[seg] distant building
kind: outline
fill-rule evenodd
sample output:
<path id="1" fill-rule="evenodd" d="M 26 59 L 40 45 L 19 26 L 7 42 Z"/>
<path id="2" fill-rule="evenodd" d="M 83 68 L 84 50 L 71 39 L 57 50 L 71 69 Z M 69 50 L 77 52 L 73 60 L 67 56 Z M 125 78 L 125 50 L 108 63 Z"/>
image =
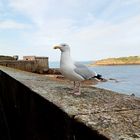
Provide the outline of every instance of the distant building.
<path id="1" fill-rule="evenodd" d="M 28 71 L 31 72 L 42 73 L 46 73 L 48 71 L 49 67 L 48 57 L 44 57 L 28 56 L 23 56 L 23 60 L 18 60 L 18 56 L 8 57 L 10 56 L 0 56 L 0 65 L 6 66 L 9 67 L 16 68 L 22 70 Z"/>
<path id="2" fill-rule="evenodd" d="M 23 56 L 23 60 L 25 60 L 34 61 L 36 57 L 37 56 Z"/>

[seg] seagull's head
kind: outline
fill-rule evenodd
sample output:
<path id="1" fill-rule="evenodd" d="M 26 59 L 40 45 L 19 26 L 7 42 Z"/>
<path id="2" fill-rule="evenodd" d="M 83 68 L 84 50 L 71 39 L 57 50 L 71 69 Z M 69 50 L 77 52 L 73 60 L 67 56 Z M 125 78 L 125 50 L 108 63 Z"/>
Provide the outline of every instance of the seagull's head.
<path id="1" fill-rule="evenodd" d="M 61 44 L 57 45 L 56 45 L 52 48 L 56 49 L 60 49 L 61 53 L 62 52 L 70 51 L 70 48 L 68 44 L 64 43 Z"/>

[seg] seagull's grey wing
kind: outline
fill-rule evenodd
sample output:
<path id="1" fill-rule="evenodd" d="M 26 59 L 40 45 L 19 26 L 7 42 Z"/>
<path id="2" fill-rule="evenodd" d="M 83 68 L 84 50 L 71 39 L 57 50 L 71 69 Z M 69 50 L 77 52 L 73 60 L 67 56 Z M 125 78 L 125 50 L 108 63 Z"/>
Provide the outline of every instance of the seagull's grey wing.
<path id="1" fill-rule="evenodd" d="M 85 79 L 89 79 L 95 76 L 97 74 L 88 69 L 88 67 L 82 64 L 78 63 L 74 63 L 74 64 L 76 67 L 74 70 L 74 71 Z"/>

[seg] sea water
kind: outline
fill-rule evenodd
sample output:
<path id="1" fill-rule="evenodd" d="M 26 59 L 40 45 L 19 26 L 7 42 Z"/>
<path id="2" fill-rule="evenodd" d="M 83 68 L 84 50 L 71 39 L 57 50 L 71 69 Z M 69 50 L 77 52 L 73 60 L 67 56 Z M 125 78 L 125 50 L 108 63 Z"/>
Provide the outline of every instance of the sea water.
<path id="1" fill-rule="evenodd" d="M 96 87 L 98 87 L 102 88 L 107 89 L 121 93 L 128 94 L 128 95 L 135 94 L 135 96 L 136 96 L 140 97 L 140 65 L 121 65 L 117 66 L 97 66 L 89 67 L 92 71 L 96 71 L 97 73 L 102 75 L 104 79 L 111 79 L 106 82 L 102 82 L 96 85 Z M 59 63 L 57 62 L 51 62 L 49 66 L 54 68 L 57 67 L 57 68 L 59 67 Z M 87 64 L 90 62 L 83 62 L 81 63 Z"/>
<path id="2" fill-rule="evenodd" d="M 135 95 L 140 97 L 140 65 L 125 65 L 121 66 L 102 66 L 90 67 L 91 70 L 96 71 L 96 72 L 101 74 L 104 78 L 109 79 L 115 79 L 113 80 L 109 80 L 106 82 L 100 83 L 96 85 L 98 87 L 112 90 L 118 92 L 128 94 L 128 95 L 135 94 Z"/>

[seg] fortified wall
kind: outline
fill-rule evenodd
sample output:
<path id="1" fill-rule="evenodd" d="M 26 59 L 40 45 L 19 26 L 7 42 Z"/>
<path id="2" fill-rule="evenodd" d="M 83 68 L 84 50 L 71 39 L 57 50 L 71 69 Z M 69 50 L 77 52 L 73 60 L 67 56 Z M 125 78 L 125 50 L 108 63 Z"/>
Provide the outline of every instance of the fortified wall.
<path id="1" fill-rule="evenodd" d="M 26 71 L 30 72 L 41 73 L 46 73 L 49 69 L 48 61 L 48 57 L 43 57 L 29 56 L 25 56 L 24 55 L 23 60 L 18 60 L 18 56 L 12 56 L 14 57 L 6 56 L 0 56 L 0 65 L 7 66 L 5 67 L 10 67 Z"/>

